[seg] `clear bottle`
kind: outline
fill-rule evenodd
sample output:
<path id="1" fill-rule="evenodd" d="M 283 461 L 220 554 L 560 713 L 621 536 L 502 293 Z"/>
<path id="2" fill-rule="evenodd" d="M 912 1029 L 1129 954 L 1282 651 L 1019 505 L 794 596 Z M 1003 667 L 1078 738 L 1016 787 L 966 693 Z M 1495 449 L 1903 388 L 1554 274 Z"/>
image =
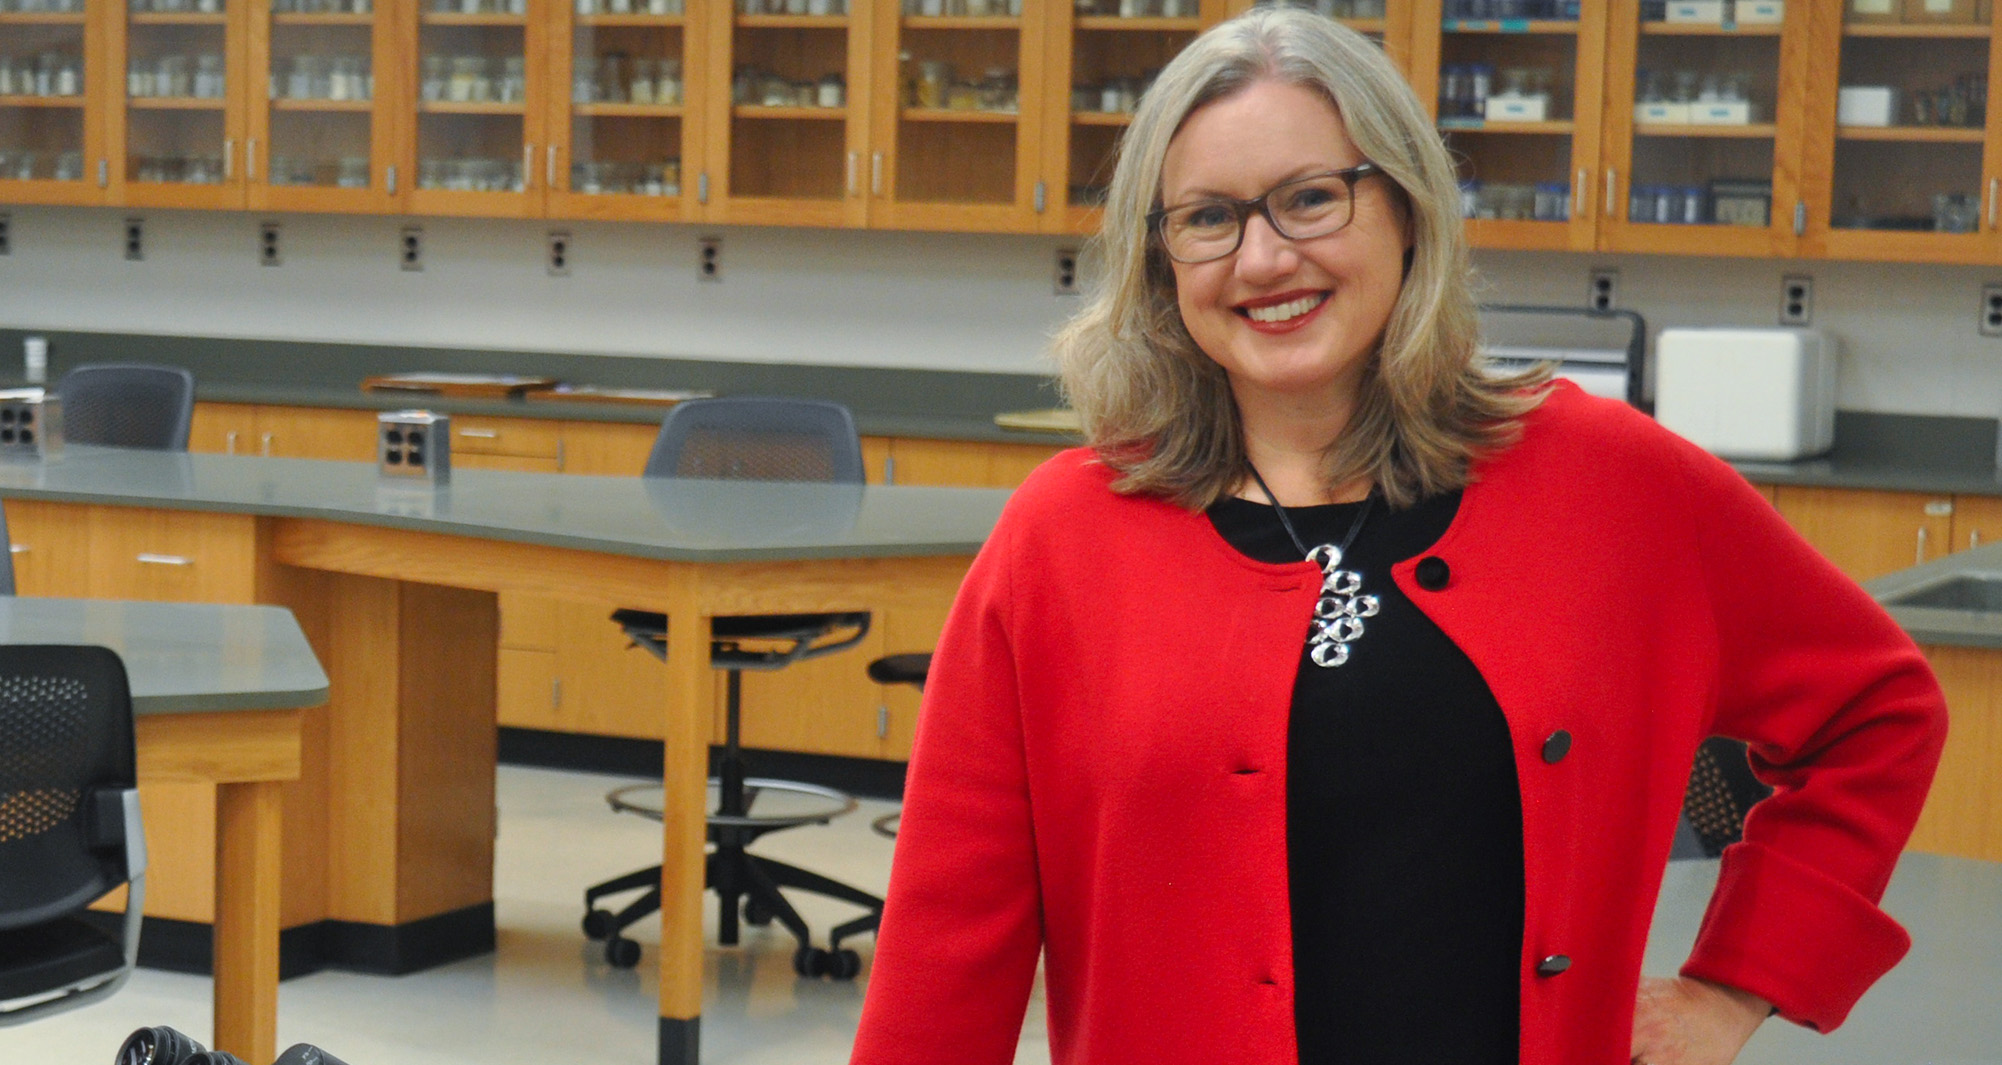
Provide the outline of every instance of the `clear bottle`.
<path id="1" fill-rule="evenodd" d="M 668 57 L 660 59 L 657 65 L 657 77 L 655 89 L 656 103 L 665 106 L 680 106 L 683 102 L 682 77 L 682 61 L 678 58 Z"/>

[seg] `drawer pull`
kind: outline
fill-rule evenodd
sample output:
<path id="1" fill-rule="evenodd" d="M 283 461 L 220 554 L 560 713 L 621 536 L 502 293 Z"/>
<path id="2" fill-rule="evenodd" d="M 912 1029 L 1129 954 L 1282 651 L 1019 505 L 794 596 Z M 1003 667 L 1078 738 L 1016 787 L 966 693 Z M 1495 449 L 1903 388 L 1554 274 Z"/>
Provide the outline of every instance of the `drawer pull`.
<path id="1" fill-rule="evenodd" d="M 482 429 L 460 428 L 459 433 L 461 437 L 480 439 L 497 439 L 500 431 L 492 429 Z"/>
<path id="2" fill-rule="evenodd" d="M 135 557 L 138 562 L 144 564 L 185 567 L 193 565 L 193 560 L 184 556 L 150 553 L 140 553 Z"/>
<path id="3" fill-rule="evenodd" d="M 15 543 L 9 543 L 9 550 L 10 554 L 15 555 L 26 553 L 30 550 L 30 546 L 25 544 Z"/>

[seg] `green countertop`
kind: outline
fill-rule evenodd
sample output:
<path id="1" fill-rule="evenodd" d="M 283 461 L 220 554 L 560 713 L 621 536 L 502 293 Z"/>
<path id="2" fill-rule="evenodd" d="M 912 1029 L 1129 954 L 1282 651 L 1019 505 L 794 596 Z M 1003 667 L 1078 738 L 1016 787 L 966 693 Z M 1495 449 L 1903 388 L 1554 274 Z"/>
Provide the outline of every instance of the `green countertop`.
<path id="1" fill-rule="evenodd" d="M 972 554 L 985 542 L 1009 494 L 1006 490 L 658 479 L 455 469 L 448 485 L 435 489 L 381 478 L 373 464 L 134 450 L 70 445 L 53 461 L 0 460 L 0 497 L 325 519 L 669 560 L 716 562 L 773 559 L 888 557 Z"/>

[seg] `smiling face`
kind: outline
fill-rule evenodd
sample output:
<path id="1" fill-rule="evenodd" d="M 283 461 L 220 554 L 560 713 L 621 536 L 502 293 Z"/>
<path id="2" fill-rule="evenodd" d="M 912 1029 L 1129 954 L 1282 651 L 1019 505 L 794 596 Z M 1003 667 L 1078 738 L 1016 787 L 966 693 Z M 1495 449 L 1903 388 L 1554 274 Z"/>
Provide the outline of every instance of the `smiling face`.
<path id="1" fill-rule="evenodd" d="M 1407 238 L 1406 211 L 1388 178 L 1374 175 L 1356 184 L 1353 221 L 1334 234 L 1296 241 L 1279 236 L 1263 216 L 1255 213 L 1246 221 L 1242 244 L 1234 254 L 1203 264 L 1172 264 L 1182 320 L 1197 345 L 1224 369 L 1247 419 L 1278 401 L 1292 407 L 1327 405 L 1328 415 L 1345 421 L 1400 291 Z M 1366 161 L 1349 140 L 1336 108 L 1315 88 L 1262 79 L 1191 113 L 1170 143 L 1162 169 L 1162 204 L 1173 206 L 1215 198 L 1250 199 L 1291 180 L 1355 166 Z"/>

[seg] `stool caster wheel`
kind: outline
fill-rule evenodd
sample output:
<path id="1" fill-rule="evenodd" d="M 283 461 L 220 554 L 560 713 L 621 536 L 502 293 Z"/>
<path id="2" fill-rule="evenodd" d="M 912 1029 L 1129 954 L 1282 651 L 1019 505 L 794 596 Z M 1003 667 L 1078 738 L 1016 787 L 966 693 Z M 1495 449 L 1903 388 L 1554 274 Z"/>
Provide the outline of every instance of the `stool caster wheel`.
<path id="1" fill-rule="evenodd" d="M 831 961 L 829 952 L 817 947 L 805 946 L 797 949 L 793 957 L 793 967 L 796 974 L 804 978 L 816 978 L 828 974 Z"/>
<path id="2" fill-rule="evenodd" d="M 750 925 L 760 927 L 767 926 L 775 919 L 776 913 L 759 900 L 755 898 L 746 898 L 742 908 L 742 914 L 744 922 Z"/>
<path id="3" fill-rule="evenodd" d="M 840 949 L 827 954 L 826 973 L 831 979 L 839 981 L 851 981 L 859 975 L 861 964 L 858 953 L 851 949 Z"/>
<path id="4" fill-rule="evenodd" d="M 635 967 L 641 956 L 641 946 L 635 941 L 615 936 L 606 940 L 605 954 L 607 962 L 615 968 L 628 969 Z"/>
<path id="5" fill-rule="evenodd" d="M 613 923 L 614 916 L 611 912 L 601 909 L 591 909 L 582 919 L 582 929 L 587 938 L 594 940 L 603 940 L 614 933 Z"/>

